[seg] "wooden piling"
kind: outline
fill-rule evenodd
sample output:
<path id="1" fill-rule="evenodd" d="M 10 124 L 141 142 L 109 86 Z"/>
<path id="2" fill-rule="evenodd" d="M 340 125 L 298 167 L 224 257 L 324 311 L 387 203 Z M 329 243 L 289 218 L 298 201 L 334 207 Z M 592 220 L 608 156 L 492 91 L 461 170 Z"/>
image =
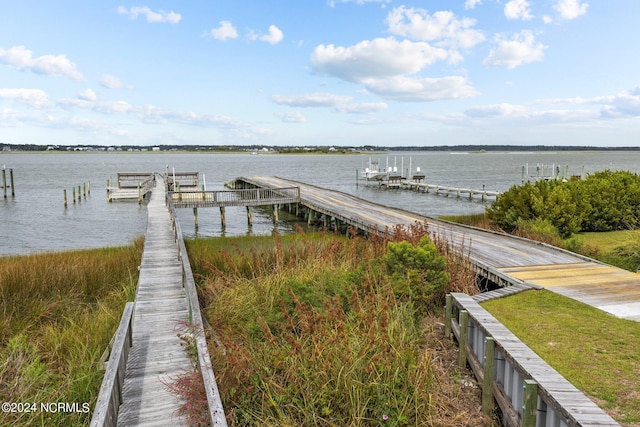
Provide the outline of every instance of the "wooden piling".
<path id="1" fill-rule="evenodd" d="M 83 188 L 83 196 L 85 200 L 87 195 L 86 187 L 86 183 L 84 183 L 82 184 Z"/>
<path id="2" fill-rule="evenodd" d="M 196 207 L 193 208 L 194 218 L 195 226 L 195 230 L 198 230 L 199 225 L 198 218 L 198 208 Z"/>
<path id="3" fill-rule="evenodd" d="M 81 202 L 81 187 L 82 186 L 78 185 L 77 190 L 78 190 L 77 192 L 78 198 L 78 202 Z"/>
<path id="4" fill-rule="evenodd" d="M 67 190 L 65 189 L 63 190 L 64 196 L 64 207 L 67 208 Z"/>
<path id="5" fill-rule="evenodd" d="M 224 206 L 220 206 L 221 222 L 222 227 L 223 229 L 226 228 L 226 221 L 225 208 Z"/>
<path id="6" fill-rule="evenodd" d="M 251 210 L 249 206 L 246 207 L 247 215 L 248 225 L 251 226 L 252 226 L 252 215 Z"/>
<path id="7" fill-rule="evenodd" d="M 73 202 L 75 205 L 76 201 L 76 198 L 75 187 L 72 187 L 72 194 Z"/>
<path id="8" fill-rule="evenodd" d="M 274 206 L 273 204 L 274 220 L 275 222 L 279 221 L 279 206 L 280 205 L 276 204 Z"/>
<path id="9" fill-rule="evenodd" d="M 14 183 L 13 168 L 9 169 L 10 176 L 10 180 L 11 192 L 12 197 L 15 197 L 15 193 L 14 188 L 15 188 Z"/>
<path id="10" fill-rule="evenodd" d="M 7 196 L 7 190 L 6 173 L 6 169 L 4 168 L 3 167 L 2 171 L 3 187 L 4 197 L 6 200 Z"/>

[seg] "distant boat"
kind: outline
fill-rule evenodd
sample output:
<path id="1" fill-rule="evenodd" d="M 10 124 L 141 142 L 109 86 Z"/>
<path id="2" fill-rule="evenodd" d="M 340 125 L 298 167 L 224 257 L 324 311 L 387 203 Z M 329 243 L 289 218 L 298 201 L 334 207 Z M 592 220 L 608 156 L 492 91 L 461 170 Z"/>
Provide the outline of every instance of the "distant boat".
<path id="1" fill-rule="evenodd" d="M 384 180 L 388 176 L 388 172 L 383 169 L 380 169 L 378 161 L 372 161 L 369 159 L 367 167 L 361 172 L 361 177 L 367 180 L 371 180 L 378 181 Z"/>
<path id="2" fill-rule="evenodd" d="M 251 155 L 256 155 L 259 153 L 257 151 L 253 151 L 252 150 Z"/>

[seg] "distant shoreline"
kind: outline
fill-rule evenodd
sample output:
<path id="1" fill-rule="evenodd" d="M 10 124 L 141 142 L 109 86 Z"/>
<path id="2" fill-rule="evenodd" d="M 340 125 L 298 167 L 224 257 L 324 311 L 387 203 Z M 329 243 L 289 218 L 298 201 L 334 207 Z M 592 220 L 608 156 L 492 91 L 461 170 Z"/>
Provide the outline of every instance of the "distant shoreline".
<path id="1" fill-rule="evenodd" d="M 375 154 L 386 152 L 461 152 L 474 154 L 514 152 L 593 152 L 640 151 L 640 147 L 633 146 L 611 147 L 581 146 L 554 146 L 536 145 L 532 146 L 510 145 L 450 145 L 428 146 L 399 146 L 395 147 L 366 145 L 358 146 L 273 146 L 264 145 L 238 146 L 233 145 L 225 146 L 180 145 L 138 146 L 105 146 L 97 145 L 75 146 L 57 146 L 30 144 L 6 144 L 0 144 L 0 153 L 6 154 L 18 152 L 75 153 L 179 153 L 183 152 L 208 154 L 206 153 L 250 154 L 254 153 L 261 154 Z"/>

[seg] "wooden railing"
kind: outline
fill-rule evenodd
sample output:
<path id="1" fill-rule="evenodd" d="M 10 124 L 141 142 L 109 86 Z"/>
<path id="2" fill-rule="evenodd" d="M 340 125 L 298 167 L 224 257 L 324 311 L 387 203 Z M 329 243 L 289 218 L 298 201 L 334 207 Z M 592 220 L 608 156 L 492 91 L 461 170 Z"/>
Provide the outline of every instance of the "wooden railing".
<path id="1" fill-rule="evenodd" d="M 168 196 L 173 202 L 174 208 L 205 207 L 248 206 L 258 206 L 293 203 L 299 203 L 300 199 L 300 191 L 299 187 L 291 187 L 289 188 L 282 188 L 270 189 L 258 188 L 231 190 L 209 191 L 180 191 L 168 192 Z"/>
<path id="2" fill-rule="evenodd" d="M 614 420 L 538 356 L 476 302 L 474 298 L 464 294 L 455 293 L 447 296 L 447 304 L 445 322 L 445 336 L 454 335 L 459 344 L 459 364 L 462 369 L 469 363 L 481 386 L 483 411 L 488 414 L 492 412 L 495 400 L 501 410 L 503 425 L 510 427 L 538 427 L 619 426 Z"/>
<path id="3" fill-rule="evenodd" d="M 172 223 L 175 233 L 175 240 L 178 245 L 179 251 L 179 256 L 182 266 L 182 275 L 183 285 L 187 295 L 189 310 L 189 317 L 188 321 L 194 332 L 198 356 L 197 367 L 202 376 L 206 394 L 211 425 L 223 427 L 227 426 L 224 410 L 220 396 L 212 366 L 204 332 L 204 328 L 195 284 L 179 221 L 177 219 L 173 202 L 171 197 L 167 196 L 166 200 L 170 214 Z"/>
<path id="4" fill-rule="evenodd" d="M 117 422 L 119 406 L 122 402 L 122 392 L 128 356 L 129 351 L 132 345 L 132 318 L 134 310 L 134 302 L 128 302 L 125 307 L 119 326 L 114 337 L 106 369 L 90 425 L 93 427 L 107 427 L 116 426 Z"/>

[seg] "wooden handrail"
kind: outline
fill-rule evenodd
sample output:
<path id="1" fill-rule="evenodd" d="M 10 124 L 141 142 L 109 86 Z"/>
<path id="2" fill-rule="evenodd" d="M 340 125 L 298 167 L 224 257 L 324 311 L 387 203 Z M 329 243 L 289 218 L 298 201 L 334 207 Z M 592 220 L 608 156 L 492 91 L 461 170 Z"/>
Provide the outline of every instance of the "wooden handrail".
<path id="1" fill-rule="evenodd" d="M 483 386 L 483 394 L 492 393 L 503 414 L 503 425 L 512 427 L 597 426 L 618 426 L 620 425 L 524 344 L 503 325 L 467 294 L 453 293 L 447 296 L 447 307 L 445 333 L 451 332 L 458 342 L 461 349 L 461 354 L 467 354 L 460 361 L 462 365 L 470 365 L 476 377 Z"/>
<path id="2" fill-rule="evenodd" d="M 122 392 L 128 356 L 129 351 L 132 345 L 132 318 L 134 310 L 134 302 L 127 302 L 121 320 L 115 335 L 113 344 L 92 418 L 90 425 L 93 427 L 107 427 L 116 426 L 118 417 L 119 406 L 122 402 Z"/>
<path id="3" fill-rule="evenodd" d="M 175 237 L 179 250 L 179 257 L 182 263 L 183 279 L 183 284 L 187 296 L 189 307 L 189 317 L 188 322 L 194 328 L 198 358 L 198 368 L 202 376 L 208 403 L 208 410 L 211 421 L 211 425 L 223 427 L 227 426 L 223 405 L 220 396 L 212 366 L 204 332 L 204 327 L 195 284 L 179 221 L 177 219 L 173 201 L 168 192 L 166 199 L 175 233 Z"/>

